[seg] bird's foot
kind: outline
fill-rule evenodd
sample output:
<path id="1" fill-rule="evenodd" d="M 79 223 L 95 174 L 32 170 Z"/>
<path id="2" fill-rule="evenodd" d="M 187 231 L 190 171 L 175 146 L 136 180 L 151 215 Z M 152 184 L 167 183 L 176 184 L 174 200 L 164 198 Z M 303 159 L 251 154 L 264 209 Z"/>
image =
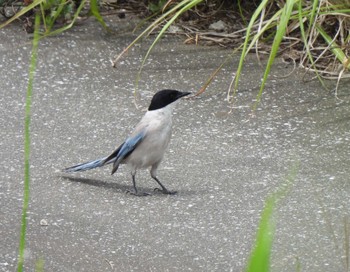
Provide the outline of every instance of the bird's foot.
<path id="1" fill-rule="evenodd" d="M 126 194 L 129 194 L 135 196 L 149 196 L 150 194 L 145 192 L 141 192 L 141 193 L 137 191 L 131 190 L 133 191 L 128 190 L 127 189 Z"/>
<path id="2" fill-rule="evenodd" d="M 170 191 L 164 188 L 163 189 L 157 188 L 154 189 L 155 192 L 159 192 L 164 194 L 173 195 L 177 194 L 177 191 Z"/>

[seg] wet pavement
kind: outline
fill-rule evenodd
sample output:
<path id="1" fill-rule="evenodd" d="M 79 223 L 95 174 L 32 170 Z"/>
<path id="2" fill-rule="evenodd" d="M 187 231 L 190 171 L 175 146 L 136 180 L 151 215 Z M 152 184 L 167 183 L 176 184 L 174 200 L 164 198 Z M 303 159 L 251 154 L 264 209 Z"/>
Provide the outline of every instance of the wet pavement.
<path id="1" fill-rule="evenodd" d="M 118 33 L 108 35 L 93 19 L 61 35 L 40 41 L 38 64 L 34 87 L 31 129 L 31 176 L 25 271 L 33 271 L 37 260 L 44 260 L 44 271 L 243 271 L 254 242 L 257 227 L 266 197 L 286 184 L 286 178 L 296 162 L 300 163 L 297 176 L 285 198 L 278 203 L 275 214 L 276 229 L 271 262 L 271 271 L 318 271 L 347 271 L 350 212 L 350 93 L 349 82 L 343 81 L 336 98 L 316 81 L 302 82 L 304 71 L 296 71 L 290 77 L 282 78 L 294 68 L 279 61 L 274 65 L 261 102 L 253 116 L 251 110 L 255 100 L 263 70 L 253 55 L 247 60 L 234 106 L 226 101 L 227 91 L 237 60 L 228 64 L 204 94 L 198 98 L 182 100 L 175 109 L 173 135 L 169 149 L 159 170 L 159 178 L 169 190 L 178 190 L 178 195 L 165 196 L 152 192 L 156 184 L 146 171 L 138 171 L 137 180 L 140 190 L 153 194 L 147 197 L 135 197 L 124 193 L 133 185 L 127 167 L 122 167 L 111 177 L 109 167 L 73 174 L 62 174 L 59 169 L 107 155 L 122 142 L 143 114 L 154 92 L 164 88 L 173 88 L 185 91 L 197 91 L 228 54 L 227 50 L 182 44 L 182 38 L 170 36 L 160 42 L 146 63 L 139 86 L 136 106 L 133 92 L 139 66 L 151 40 L 146 40 L 131 50 L 116 68 L 111 67 L 110 59 L 131 42 L 135 35 L 128 32 L 132 27 L 132 22 L 113 19 L 110 23 Z M 29 38 L 14 25 L 0 30 L 0 124 L 0 146 L 2 162 L 0 168 L 0 271 L 16 271 L 23 192 L 23 146 L 24 108 L 31 46 Z"/>

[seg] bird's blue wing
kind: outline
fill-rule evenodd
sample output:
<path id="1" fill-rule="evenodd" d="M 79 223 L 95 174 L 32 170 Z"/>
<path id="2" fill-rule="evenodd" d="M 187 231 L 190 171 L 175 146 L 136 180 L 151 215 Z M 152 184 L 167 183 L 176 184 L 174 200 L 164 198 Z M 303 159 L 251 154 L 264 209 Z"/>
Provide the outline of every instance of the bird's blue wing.
<path id="1" fill-rule="evenodd" d="M 130 137 L 125 141 L 117 155 L 117 160 L 119 159 L 123 159 L 125 158 L 132 153 L 133 150 L 140 144 L 143 139 L 145 134 L 144 132 L 141 132 L 136 135 L 132 137 Z"/>
<path id="2" fill-rule="evenodd" d="M 137 146 L 141 143 L 145 136 L 145 131 L 142 131 L 137 134 L 128 138 L 127 139 L 123 144 L 119 146 L 117 150 L 116 150 L 109 156 L 105 159 L 105 164 L 110 163 L 108 162 L 114 161 L 112 172 L 112 174 L 117 171 L 118 168 L 123 159 L 125 159 L 134 151 Z"/>

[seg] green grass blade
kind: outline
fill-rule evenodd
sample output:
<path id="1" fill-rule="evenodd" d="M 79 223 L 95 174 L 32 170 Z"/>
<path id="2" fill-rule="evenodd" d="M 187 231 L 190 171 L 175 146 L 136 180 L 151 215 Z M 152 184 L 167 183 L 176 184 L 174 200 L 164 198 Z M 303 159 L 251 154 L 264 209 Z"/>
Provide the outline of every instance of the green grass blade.
<path id="1" fill-rule="evenodd" d="M 248 51 L 247 49 L 250 37 L 250 35 L 253 25 L 258 17 L 261 13 L 264 7 L 267 5 L 268 1 L 269 0 L 263 0 L 253 14 L 251 19 L 247 28 L 245 40 L 243 44 L 242 54 L 241 55 L 238 67 L 236 72 L 234 88 L 233 89 L 233 93 L 235 94 L 237 89 L 240 75 L 242 71 L 243 65 L 246 55 Z"/>
<path id="2" fill-rule="evenodd" d="M 109 29 L 108 28 L 101 15 L 99 11 L 98 5 L 98 1 L 96 0 L 90 0 L 90 10 L 93 15 L 100 23 L 105 29 Z"/>
<path id="3" fill-rule="evenodd" d="M 275 227 L 272 221 L 272 217 L 274 208 L 277 200 L 275 195 L 272 195 L 266 200 L 264 209 L 263 209 L 257 233 L 255 247 L 251 254 L 246 271 L 249 272 L 268 272 L 270 265 L 270 257 L 273 239 Z"/>
<path id="4" fill-rule="evenodd" d="M 241 4 L 241 0 L 238 0 L 237 3 L 239 13 L 241 18 L 243 22 L 243 25 L 246 26 L 247 26 L 247 21 L 243 13 L 243 10 Z"/>
<path id="5" fill-rule="evenodd" d="M 303 18 L 302 1 L 299 1 L 298 9 L 298 13 L 299 25 L 302 38 L 306 52 L 306 53 L 311 64 L 311 66 L 314 70 L 318 79 L 324 88 L 326 88 L 325 84 L 318 72 L 315 65 L 310 49 L 307 37 L 310 33 L 311 27 L 309 27 L 309 30 L 306 34 L 304 27 Z M 313 7 L 311 12 L 310 15 L 309 25 L 312 26 L 315 16 L 318 1 L 314 1 Z"/>
<path id="6" fill-rule="evenodd" d="M 72 19 L 71 23 L 65 26 L 51 32 L 47 33 L 40 38 L 42 38 L 50 36 L 57 35 L 71 28 L 74 24 L 85 4 L 87 0 L 82 0 L 75 13 Z"/>
<path id="7" fill-rule="evenodd" d="M 33 85 L 35 69 L 36 69 L 37 58 L 38 44 L 39 38 L 40 16 L 37 14 L 35 17 L 35 27 L 33 43 L 29 73 L 29 78 L 26 97 L 25 116 L 25 127 L 24 131 L 25 136 L 24 147 L 24 166 L 25 170 L 24 177 L 24 193 L 23 200 L 22 217 L 20 238 L 19 251 L 18 267 L 17 271 L 19 272 L 23 271 L 24 257 L 25 246 L 26 236 L 26 220 L 29 201 L 30 169 L 30 132 L 31 110 L 31 104 Z"/>
<path id="8" fill-rule="evenodd" d="M 143 67 L 149 55 L 153 49 L 155 45 L 163 35 L 165 32 L 174 21 L 184 12 L 190 9 L 198 4 L 204 0 L 193 0 L 191 1 L 182 1 L 185 5 L 177 11 L 163 27 L 149 48 L 141 64 L 136 81 L 136 87 L 135 89 L 136 91 Z"/>
<path id="9" fill-rule="evenodd" d="M 45 2 L 44 0 L 41 4 L 40 2 L 40 8 L 41 16 L 43 19 L 43 25 L 45 30 L 49 29 L 48 28 L 47 23 L 46 25 L 45 14 Z"/>
<path id="10" fill-rule="evenodd" d="M 321 26 L 317 25 L 316 24 L 316 28 L 321 35 L 327 43 L 330 48 L 331 51 L 342 64 L 346 63 L 347 59 L 346 55 L 345 54 L 341 48 L 336 43 L 324 30 Z M 349 69 L 350 67 L 350 65 L 346 66 L 348 67 L 343 67 Z"/>
<path id="11" fill-rule="evenodd" d="M 184 12 L 190 9 L 196 5 L 203 1 L 204 0 L 194 0 L 192 1 L 191 1 L 174 14 L 170 19 L 163 27 L 155 39 L 152 44 L 149 48 L 146 54 L 142 63 L 142 65 L 144 64 L 155 45 L 163 35 L 164 33 L 175 20 Z"/>
<path id="12" fill-rule="evenodd" d="M 55 22 L 59 16 L 62 12 L 64 7 L 67 2 L 66 0 L 61 0 L 61 1 L 58 5 L 58 7 L 52 18 L 48 16 L 45 17 L 45 11 L 41 4 L 41 7 L 43 16 L 43 19 L 45 26 L 46 31 L 45 32 L 49 33 L 51 30 Z M 49 22 L 47 22 L 46 18 L 48 18 L 48 17 L 50 18 Z"/>
<path id="13" fill-rule="evenodd" d="M 259 32 L 254 35 L 246 49 L 245 57 L 255 45 L 258 39 L 268 30 L 272 28 L 276 27 L 278 18 L 282 12 L 282 10 L 278 10 L 270 19 L 266 21 L 262 27 Z M 269 35 L 272 35 L 273 37 L 273 33 Z"/>
<path id="14" fill-rule="evenodd" d="M 316 17 L 317 13 L 317 10 L 316 12 L 318 5 L 319 1 L 317 0 L 313 0 L 315 1 L 311 1 L 313 2 L 312 9 L 310 13 L 310 18 L 309 22 L 310 26 L 314 24 L 314 21 Z M 299 3 L 300 6 L 302 1 L 299 1 L 300 5 Z M 309 29 L 311 29 L 310 27 Z"/>
<path id="15" fill-rule="evenodd" d="M 188 2 L 193 1 L 191 0 L 183 0 L 174 7 L 173 8 L 169 10 L 151 24 L 140 34 L 125 48 L 124 48 L 122 52 L 115 56 L 113 61 L 112 62 L 113 67 L 115 67 L 120 58 L 134 45 L 142 38 L 146 36 L 150 33 L 151 33 L 154 28 L 164 20 L 172 13 L 173 13 L 178 9 Z"/>
<path id="16" fill-rule="evenodd" d="M 255 104 L 253 109 L 255 110 L 257 106 L 260 101 L 265 85 L 268 76 L 270 72 L 271 67 L 273 63 L 279 48 L 279 46 L 283 38 L 287 28 L 291 15 L 294 5 L 294 0 L 287 0 L 284 7 L 283 7 L 280 19 L 280 23 L 279 23 L 275 37 L 272 45 L 271 50 L 268 61 L 266 66 L 261 85 L 259 92 L 257 96 L 257 100 Z"/>
<path id="17" fill-rule="evenodd" d="M 286 179 L 286 183 L 279 190 L 273 194 L 269 196 L 265 202 L 265 206 L 262 212 L 257 233 L 256 238 L 255 246 L 251 253 L 246 269 L 247 272 L 268 272 L 270 269 L 270 258 L 272 245 L 274 236 L 275 226 L 273 219 L 273 213 L 276 205 L 280 200 L 286 196 L 296 178 L 298 171 L 300 163 L 301 162 L 297 161 L 290 170 Z"/>
<path id="18" fill-rule="evenodd" d="M 166 12 L 160 17 L 157 19 L 151 24 L 140 34 L 119 54 L 115 56 L 113 62 L 112 60 L 113 67 L 115 67 L 120 58 L 134 45 L 143 37 L 147 36 L 150 33 L 163 21 L 165 21 L 168 16 L 180 9 L 186 5 L 193 3 L 191 2 L 196 2 L 200 3 L 204 0 L 183 0 L 172 8 Z"/>

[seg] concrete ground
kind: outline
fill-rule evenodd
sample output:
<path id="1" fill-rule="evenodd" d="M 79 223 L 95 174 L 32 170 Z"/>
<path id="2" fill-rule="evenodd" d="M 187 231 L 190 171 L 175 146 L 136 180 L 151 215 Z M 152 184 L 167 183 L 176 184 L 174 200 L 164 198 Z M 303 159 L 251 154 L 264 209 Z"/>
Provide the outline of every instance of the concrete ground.
<path id="1" fill-rule="evenodd" d="M 231 51 L 183 44 L 181 39 L 171 36 L 163 39 L 152 53 L 144 68 L 138 91 L 136 106 L 133 92 L 138 69 L 151 40 L 147 40 L 130 50 L 115 69 L 111 67 L 110 59 L 133 40 L 132 21 L 113 19 L 110 24 L 117 32 L 109 35 L 92 19 L 61 35 L 40 41 L 38 63 L 34 86 L 31 131 L 31 177 L 25 267 L 25 271 L 33 271 L 37 260 L 44 260 L 44 271 L 243 271 L 251 251 L 265 198 L 287 183 L 286 178 L 295 164 L 300 163 L 297 175 L 287 195 L 277 205 L 275 214 L 276 230 L 271 261 L 271 271 L 349 271 L 350 157 L 350 90 L 346 81 L 339 89 L 339 99 L 323 89 L 317 81 L 303 82 L 303 71 L 297 71 L 284 78 L 294 67 L 278 61 L 273 68 L 261 102 L 253 115 L 251 109 L 255 100 L 263 70 L 253 56 L 247 60 L 234 105 L 226 101 L 227 90 L 238 59 L 227 65 L 204 94 L 197 98 L 183 100 L 178 104 L 174 117 L 173 138 L 158 176 L 169 190 L 178 190 L 178 195 L 167 196 L 152 192 L 156 185 L 147 171 L 139 171 L 137 178 L 139 190 L 153 194 L 146 197 L 136 197 L 124 193 L 132 184 L 127 167 L 122 167 L 111 177 L 109 167 L 76 174 L 62 174 L 60 169 L 107 155 L 122 142 L 141 117 L 155 91 L 165 88 L 196 92 Z M 2 161 L 0 168 L 0 271 L 16 271 L 23 195 L 24 110 L 31 46 L 30 39 L 15 24 L 0 30 L 0 149 Z"/>

